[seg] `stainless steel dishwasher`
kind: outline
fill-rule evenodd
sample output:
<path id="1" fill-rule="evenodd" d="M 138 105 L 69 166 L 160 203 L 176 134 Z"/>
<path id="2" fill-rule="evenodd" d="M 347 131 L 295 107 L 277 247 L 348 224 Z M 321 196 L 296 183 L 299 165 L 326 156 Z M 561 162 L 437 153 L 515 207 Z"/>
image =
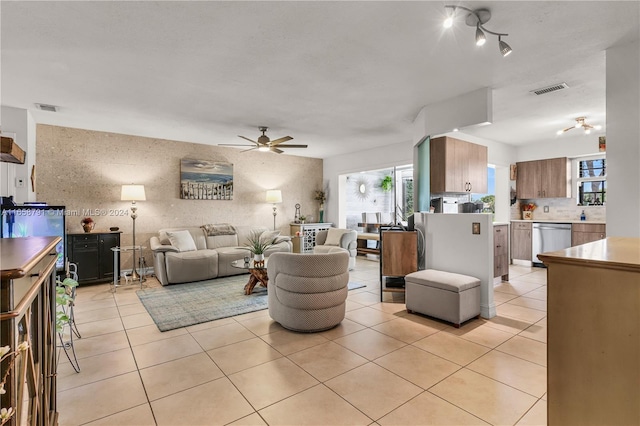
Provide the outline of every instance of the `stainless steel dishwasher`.
<path id="1" fill-rule="evenodd" d="M 532 228 L 533 232 L 532 239 L 532 263 L 536 266 L 544 266 L 538 258 L 538 254 L 548 252 L 565 249 L 571 247 L 571 223 L 538 223 L 534 222 Z"/>

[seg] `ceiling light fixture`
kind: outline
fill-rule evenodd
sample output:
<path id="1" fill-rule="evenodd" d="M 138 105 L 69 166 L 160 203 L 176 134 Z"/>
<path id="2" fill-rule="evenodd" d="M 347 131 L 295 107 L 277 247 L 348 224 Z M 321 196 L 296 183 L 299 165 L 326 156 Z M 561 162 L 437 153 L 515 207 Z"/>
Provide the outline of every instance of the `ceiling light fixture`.
<path id="1" fill-rule="evenodd" d="M 486 29 L 483 25 L 487 23 L 491 17 L 491 12 L 487 9 L 477 9 L 473 10 L 462 6 L 450 5 L 445 6 L 447 16 L 443 24 L 445 28 L 449 28 L 453 26 L 453 21 L 457 9 L 460 9 L 468 12 L 468 13 L 465 19 L 466 24 L 476 28 L 475 40 L 477 46 L 483 46 L 486 42 L 486 33 L 498 36 L 498 42 L 499 50 L 503 57 L 507 56 L 512 52 L 512 48 L 501 38 L 509 35 L 505 33 L 499 33 Z"/>
<path id="2" fill-rule="evenodd" d="M 591 125 L 585 122 L 586 118 L 587 117 L 579 117 L 575 119 L 577 120 L 575 125 L 558 131 L 556 135 L 560 135 L 566 132 L 575 128 L 577 129 L 578 128 L 582 127 L 584 130 L 585 134 L 589 134 L 591 133 L 591 129 L 600 130 L 601 130 L 602 126 L 600 125 Z"/>

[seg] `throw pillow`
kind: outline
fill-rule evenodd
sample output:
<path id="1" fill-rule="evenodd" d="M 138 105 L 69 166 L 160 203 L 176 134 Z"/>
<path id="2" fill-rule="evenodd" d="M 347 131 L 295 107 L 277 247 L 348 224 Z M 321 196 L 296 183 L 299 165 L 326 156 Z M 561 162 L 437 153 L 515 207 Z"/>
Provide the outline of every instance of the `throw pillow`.
<path id="1" fill-rule="evenodd" d="M 195 243 L 191 234 L 186 229 L 181 231 L 167 231 L 166 233 L 169 240 L 171 244 L 175 247 L 181 252 L 196 251 L 197 249 Z"/>
<path id="2" fill-rule="evenodd" d="M 261 242 L 265 242 L 269 244 L 273 244 L 275 239 L 280 235 L 281 231 L 277 230 L 273 230 L 275 231 L 264 231 L 260 236 L 260 240 Z"/>
<path id="3" fill-rule="evenodd" d="M 339 246 L 340 244 L 341 238 L 342 236 L 346 231 L 342 229 L 334 228 L 329 228 L 328 230 L 327 237 L 325 241 L 324 245 L 328 245 Z"/>

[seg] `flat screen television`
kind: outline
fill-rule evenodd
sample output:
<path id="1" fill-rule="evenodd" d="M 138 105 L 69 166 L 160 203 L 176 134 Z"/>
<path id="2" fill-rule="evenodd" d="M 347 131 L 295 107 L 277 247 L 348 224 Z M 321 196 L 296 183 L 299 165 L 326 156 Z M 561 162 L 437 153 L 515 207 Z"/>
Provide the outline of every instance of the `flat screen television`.
<path id="1" fill-rule="evenodd" d="M 22 206 L 1 206 L 1 218 L 0 237 L 5 238 L 10 238 L 40 236 L 59 236 L 62 240 L 56 247 L 57 254 L 56 267 L 57 271 L 63 271 L 65 268 L 66 250 L 65 243 L 66 238 L 65 231 L 65 206 L 58 206 L 26 205 Z"/>

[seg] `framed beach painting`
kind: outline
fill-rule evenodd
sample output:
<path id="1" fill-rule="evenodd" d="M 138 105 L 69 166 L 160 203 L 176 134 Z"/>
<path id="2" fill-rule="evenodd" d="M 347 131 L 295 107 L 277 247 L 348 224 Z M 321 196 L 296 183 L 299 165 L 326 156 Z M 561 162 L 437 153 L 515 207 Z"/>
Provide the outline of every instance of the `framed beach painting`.
<path id="1" fill-rule="evenodd" d="M 205 200 L 233 200 L 233 165 L 232 163 L 190 159 L 182 159 L 180 173 L 180 199 Z"/>

